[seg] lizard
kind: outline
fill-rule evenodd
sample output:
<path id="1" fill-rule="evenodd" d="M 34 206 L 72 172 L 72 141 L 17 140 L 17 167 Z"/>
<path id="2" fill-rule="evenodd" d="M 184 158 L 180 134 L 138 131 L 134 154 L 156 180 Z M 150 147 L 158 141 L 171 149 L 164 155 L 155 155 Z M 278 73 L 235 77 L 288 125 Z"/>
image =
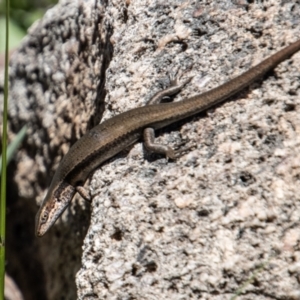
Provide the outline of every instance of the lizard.
<path id="1" fill-rule="evenodd" d="M 176 80 L 167 88 L 159 92 L 144 106 L 132 109 L 109 119 L 101 123 L 82 136 L 70 149 L 61 161 L 55 173 L 49 188 L 36 216 L 36 223 L 35 232 L 38 237 L 43 236 L 52 226 L 68 206 L 77 192 L 84 198 L 89 199 L 83 186 L 91 172 L 103 163 L 143 137 L 145 148 L 150 151 L 163 154 L 172 159 L 176 158 L 178 154 L 171 147 L 155 143 L 155 130 L 159 129 L 201 112 L 222 102 L 245 88 L 271 70 L 281 62 L 300 50 L 300 39 L 269 57 L 247 71 L 225 83 L 204 93 L 198 94 L 178 102 L 160 103 L 165 96 L 173 95 L 181 90 L 192 78 L 187 79 L 180 83 Z"/>

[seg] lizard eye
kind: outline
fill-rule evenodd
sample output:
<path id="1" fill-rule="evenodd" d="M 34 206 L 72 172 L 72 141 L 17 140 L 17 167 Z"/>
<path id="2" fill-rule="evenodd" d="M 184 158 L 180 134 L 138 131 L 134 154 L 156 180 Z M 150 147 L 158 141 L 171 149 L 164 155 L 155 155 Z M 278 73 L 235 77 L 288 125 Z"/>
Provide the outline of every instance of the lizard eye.
<path id="1" fill-rule="evenodd" d="M 46 222 L 48 218 L 48 211 L 44 211 L 43 216 L 42 214 L 41 222 L 42 224 L 46 223 Z"/>

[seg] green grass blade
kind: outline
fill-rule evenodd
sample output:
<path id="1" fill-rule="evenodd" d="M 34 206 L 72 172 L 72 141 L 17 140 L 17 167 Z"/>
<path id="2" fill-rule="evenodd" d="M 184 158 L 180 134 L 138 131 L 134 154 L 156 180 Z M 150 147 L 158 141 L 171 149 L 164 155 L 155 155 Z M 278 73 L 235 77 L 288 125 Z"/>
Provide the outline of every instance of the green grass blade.
<path id="1" fill-rule="evenodd" d="M 7 161 L 7 165 L 8 165 L 12 158 L 15 152 L 19 146 L 26 134 L 27 126 L 26 128 L 26 124 L 19 132 L 12 142 L 8 145 L 6 156 Z M 2 169 L 2 156 L 0 156 L 0 173 Z"/>
<path id="2" fill-rule="evenodd" d="M 260 272 L 264 270 L 266 266 L 270 263 L 271 258 L 269 258 L 266 262 L 262 263 L 254 272 L 246 282 L 236 291 L 234 296 L 229 299 L 232 300 L 236 300 L 238 296 L 239 296 L 245 291 L 246 287 L 252 283 Z"/>
<path id="3" fill-rule="evenodd" d="M 4 299 L 4 290 L 5 268 L 5 242 L 6 220 L 6 168 L 7 167 L 3 167 L 1 171 L 1 187 L 0 210 L 0 299 Z M 5 56 L 4 91 L 3 116 L 3 122 L 2 145 L 2 149 L 7 149 L 7 117 L 8 95 L 8 64 L 9 56 L 8 47 L 9 25 L 8 27 L 9 21 L 9 0 L 6 0 L 6 39 Z M 6 151 L 2 151 L 2 165 L 6 166 Z"/>

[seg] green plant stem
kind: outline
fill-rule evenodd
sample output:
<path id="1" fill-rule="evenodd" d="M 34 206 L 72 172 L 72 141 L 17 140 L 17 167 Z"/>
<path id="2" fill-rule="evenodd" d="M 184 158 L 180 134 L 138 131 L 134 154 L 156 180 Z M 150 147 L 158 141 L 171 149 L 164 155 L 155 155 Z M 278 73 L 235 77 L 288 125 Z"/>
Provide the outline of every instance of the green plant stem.
<path id="1" fill-rule="evenodd" d="M 7 117 L 8 95 L 8 58 L 9 53 L 8 49 L 9 23 L 9 0 L 6 0 L 6 36 L 5 59 L 4 87 L 3 119 L 2 145 L 2 165 L 3 167 L 1 171 L 1 188 L 0 211 L 0 299 L 4 299 L 4 290 L 5 268 L 5 244 L 6 222 L 6 162 L 7 134 Z"/>
<path id="2" fill-rule="evenodd" d="M 269 264 L 272 257 L 270 257 L 267 261 L 263 262 L 255 271 L 247 281 L 235 292 L 235 295 L 229 300 L 234 300 L 243 293 L 246 289 L 246 287 L 252 283 L 260 272 Z"/>
<path id="3" fill-rule="evenodd" d="M 27 127 L 25 124 L 22 128 L 14 138 L 10 144 L 8 145 L 6 155 L 6 162 L 8 166 L 9 164 L 9 163 L 12 159 L 14 154 L 18 148 L 24 138 L 26 134 Z M 2 169 L 2 156 L 0 156 L 0 173 Z"/>

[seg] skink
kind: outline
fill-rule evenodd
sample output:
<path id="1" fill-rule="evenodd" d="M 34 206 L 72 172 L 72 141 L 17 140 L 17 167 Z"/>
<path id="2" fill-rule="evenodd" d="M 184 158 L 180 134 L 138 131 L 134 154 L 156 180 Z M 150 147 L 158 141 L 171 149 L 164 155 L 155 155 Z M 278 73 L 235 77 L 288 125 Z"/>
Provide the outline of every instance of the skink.
<path id="1" fill-rule="evenodd" d="M 237 77 L 221 85 L 202 94 L 196 95 L 179 102 L 167 103 L 159 103 L 164 96 L 173 94 L 179 91 L 189 80 L 180 84 L 176 82 L 168 88 L 159 93 L 150 100 L 148 105 L 130 110 L 105 121 L 92 129 L 87 133 L 72 146 L 69 151 L 64 157 L 55 173 L 48 191 L 38 212 L 36 218 L 36 235 L 41 236 L 45 234 L 67 207 L 70 203 L 76 192 L 80 193 L 84 198 L 88 197 L 83 188 L 84 183 L 91 172 L 105 161 L 112 157 L 130 145 L 134 143 L 143 136 L 145 145 L 148 150 L 164 154 L 171 158 L 175 158 L 176 154 L 170 147 L 154 143 L 154 130 L 161 128 L 198 113 L 207 109 L 221 102 L 240 91 L 262 76 L 281 62 L 289 57 L 300 49 L 300 39 L 266 59 L 259 64 Z"/>

